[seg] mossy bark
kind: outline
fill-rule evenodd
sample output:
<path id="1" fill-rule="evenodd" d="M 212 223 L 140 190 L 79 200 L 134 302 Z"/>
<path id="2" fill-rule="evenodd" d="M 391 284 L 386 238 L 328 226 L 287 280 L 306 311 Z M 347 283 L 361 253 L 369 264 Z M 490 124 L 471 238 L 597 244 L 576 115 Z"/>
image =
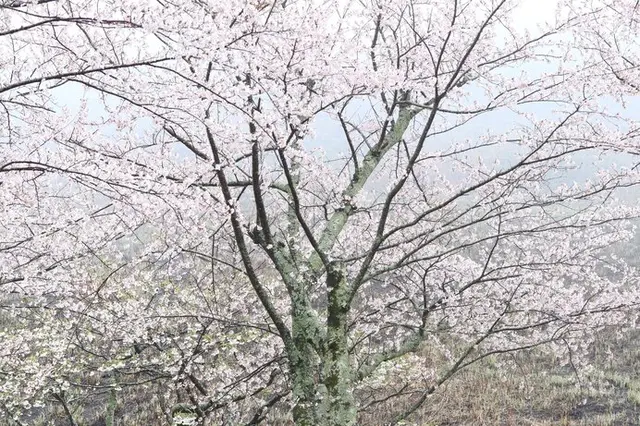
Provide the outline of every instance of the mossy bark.
<path id="1" fill-rule="evenodd" d="M 322 339 L 316 334 L 310 308 L 301 309 L 301 305 L 294 309 L 293 334 L 297 352 L 291 359 L 293 394 L 295 403 L 293 415 L 295 424 L 299 426 L 351 426 L 356 424 L 356 408 L 353 393 L 353 373 L 349 358 L 347 321 L 349 309 L 349 295 L 348 286 L 343 269 L 336 265 L 332 265 L 327 275 L 328 298 L 326 332 Z"/>
<path id="2" fill-rule="evenodd" d="M 309 311 L 293 313 L 292 327 L 295 350 L 295 354 L 289 354 L 291 371 L 292 388 L 294 400 L 293 416 L 296 426 L 313 426 L 319 424 L 319 419 L 317 413 L 317 384 L 316 375 L 318 360 L 317 354 L 314 347 L 312 327 L 309 321 L 313 320 Z"/>
<path id="3" fill-rule="evenodd" d="M 343 268 L 335 266 L 328 271 L 327 284 L 329 290 L 328 297 L 327 330 L 323 360 L 324 379 L 328 400 L 326 404 L 327 408 L 323 424 L 330 426 L 345 426 L 356 425 L 356 408 L 353 393 L 353 372 L 349 358 L 348 337 L 349 291 Z"/>
<path id="4" fill-rule="evenodd" d="M 105 417 L 106 426 L 115 426 L 115 414 L 117 404 L 116 391 L 113 387 L 110 391 Z"/>

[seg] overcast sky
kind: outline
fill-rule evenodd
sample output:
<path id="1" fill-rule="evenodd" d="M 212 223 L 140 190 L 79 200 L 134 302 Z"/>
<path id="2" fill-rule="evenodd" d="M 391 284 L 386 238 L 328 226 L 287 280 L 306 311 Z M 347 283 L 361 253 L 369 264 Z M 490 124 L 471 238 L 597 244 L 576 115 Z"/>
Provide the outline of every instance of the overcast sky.
<path id="1" fill-rule="evenodd" d="M 497 133 L 504 131 L 517 124 L 520 119 L 516 114 L 505 110 L 500 110 L 483 115 L 480 119 L 476 119 L 456 130 L 443 136 L 434 138 L 430 141 L 430 145 L 443 149 L 443 144 L 450 143 L 456 140 L 469 139 L 486 134 L 487 130 Z M 306 140 L 306 145 L 311 148 L 321 148 L 329 158 L 335 157 L 339 150 L 346 150 L 344 136 L 341 126 L 326 115 L 320 115 L 315 119 L 313 128 L 315 136 Z M 514 12 L 514 19 L 519 26 L 530 31 L 535 34 L 537 26 L 555 20 L 557 0 L 521 0 Z M 88 91 L 76 84 L 67 84 L 56 90 L 56 94 L 61 103 L 68 107 L 72 114 L 78 111 L 82 97 L 86 96 L 89 100 L 90 117 L 104 116 L 105 112 L 96 93 Z M 563 179 L 565 182 L 580 181 L 594 172 L 593 159 L 587 156 L 576 156 L 576 161 L 583 166 Z M 505 150 L 494 150 L 493 152 L 485 151 L 487 163 L 498 157 L 504 163 L 509 163 L 509 157 L 516 153 Z M 635 160 L 625 156 L 618 155 L 603 159 L 600 165 L 605 166 L 612 162 L 620 164 L 634 164 Z M 627 111 L 619 111 L 628 115 L 634 111 L 640 111 L 640 102 L 638 98 L 631 100 Z M 550 113 L 552 106 L 533 106 L 537 113 L 545 115 Z M 362 102 L 354 106 L 350 112 L 355 115 L 357 110 L 366 113 L 367 103 Z M 149 122 L 141 121 L 140 130 L 149 129 Z M 615 104 L 609 102 L 613 108 Z M 189 155 L 185 148 L 185 155 Z M 112 132 L 105 129 L 108 134 Z"/>

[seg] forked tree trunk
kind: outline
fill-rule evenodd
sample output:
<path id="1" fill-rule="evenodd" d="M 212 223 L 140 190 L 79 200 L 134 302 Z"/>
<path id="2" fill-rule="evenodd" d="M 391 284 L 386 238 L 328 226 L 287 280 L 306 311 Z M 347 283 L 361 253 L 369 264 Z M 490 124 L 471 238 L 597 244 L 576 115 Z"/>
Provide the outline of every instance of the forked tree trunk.
<path id="1" fill-rule="evenodd" d="M 334 266 L 327 273 L 328 299 L 326 333 L 323 343 L 316 336 L 310 335 L 309 318 L 302 312 L 294 313 L 293 323 L 294 339 L 296 344 L 298 359 L 291 359 L 293 394 L 295 405 L 293 413 L 296 426 L 351 426 L 356 424 L 356 408 L 353 393 L 353 372 L 349 360 L 347 330 L 347 319 L 349 308 L 347 285 L 343 270 Z M 322 353 L 319 360 L 316 355 L 317 351 L 314 346 Z"/>

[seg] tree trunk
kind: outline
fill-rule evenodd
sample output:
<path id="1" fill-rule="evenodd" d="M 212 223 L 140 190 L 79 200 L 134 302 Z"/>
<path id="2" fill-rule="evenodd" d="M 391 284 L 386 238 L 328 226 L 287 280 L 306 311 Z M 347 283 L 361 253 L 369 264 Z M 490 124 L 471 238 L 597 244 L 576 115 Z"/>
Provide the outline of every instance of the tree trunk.
<path id="1" fill-rule="evenodd" d="M 332 266 L 327 275 L 328 298 L 326 332 L 323 340 L 317 333 L 317 321 L 306 298 L 301 297 L 294 301 L 292 328 L 296 354 L 289 354 L 291 368 L 294 403 L 293 415 L 295 424 L 299 426 L 351 426 L 356 424 L 356 409 L 353 394 L 353 373 L 349 360 L 347 332 L 347 318 L 349 310 L 348 287 L 343 270 L 337 266 Z"/>
<path id="2" fill-rule="evenodd" d="M 295 424 L 299 426 L 315 426 L 320 424 L 317 412 L 318 399 L 317 378 L 318 358 L 316 349 L 319 339 L 317 335 L 317 325 L 305 291 L 301 290 L 293 301 L 292 314 L 292 333 L 294 349 L 294 353 L 288 353 L 291 371 L 292 389 L 294 401 L 293 415 Z"/>
<path id="3" fill-rule="evenodd" d="M 294 401 L 293 415 L 294 421 L 297 426 L 314 426 L 319 425 L 317 414 L 317 386 L 314 379 L 316 367 L 313 362 L 314 357 L 310 353 L 310 345 L 306 345 L 309 346 L 298 352 L 295 360 L 291 360 L 292 382 L 292 389 Z"/>
<path id="4" fill-rule="evenodd" d="M 326 415 L 323 424 L 330 426 L 350 426 L 356 424 L 356 408 L 353 393 L 353 373 L 349 359 L 347 320 L 349 309 L 349 300 L 348 287 L 344 272 L 341 267 L 333 266 L 328 272 L 327 278 L 328 296 L 327 331 L 323 361 L 324 381 L 328 398 Z"/>

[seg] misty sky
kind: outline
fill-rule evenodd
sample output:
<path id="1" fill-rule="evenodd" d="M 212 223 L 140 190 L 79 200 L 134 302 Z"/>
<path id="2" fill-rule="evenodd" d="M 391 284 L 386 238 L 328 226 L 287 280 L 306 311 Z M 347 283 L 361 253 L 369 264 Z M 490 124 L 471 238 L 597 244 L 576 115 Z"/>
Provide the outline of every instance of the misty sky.
<path id="1" fill-rule="evenodd" d="M 504 108 L 481 115 L 457 129 L 429 139 L 427 150 L 444 150 L 448 144 L 458 141 L 486 135 L 488 131 L 498 134 L 518 125 L 526 125 L 522 118 Z M 334 158 L 347 148 L 340 123 L 321 113 L 313 122 L 313 135 L 304 142 L 308 148 L 321 150 L 328 159 Z M 107 118 L 100 96 L 94 91 L 85 89 L 76 83 L 64 85 L 54 91 L 59 104 L 67 107 L 72 116 L 79 111 L 82 97 L 87 99 L 89 111 L 89 118 L 95 119 L 99 117 Z M 538 25 L 554 20 L 556 0 L 521 0 L 514 12 L 514 18 L 521 27 L 535 33 Z M 623 166 L 635 165 L 637 161 L 633 157 L 618 154 L 596 159 L 588 154 L 574 155 L 574 159 L 579 168 L 565 175 L 560 181 L 565 183 L 580 182 L 595 172 L 598 168 L 607 167 L 613 163 Z M 486 163 L 499 159 L 502 164 L 507 164 L 519 155 L 514 148 L 509 149 L 486 149 L 481 152 Z M 640 97 L 629 99 L 628 109 L 624 111 L 611 101 L 603 100 L 613 111 L 626 115 L 634 114 L 636 119 L 640 110 Z M 368 102 L 355 102 L 347 111 L 352 117 L 371 114 Z M 554 106 L 547 103 L 525 107 L 530 111 L 534 112 L 538 115 L 552 117 Z M 141 135 L 152 128 L 150 120 L 141 120 L 138 126 Z M 115 136 L 113 127 L 105 126 L 104 133 Z M 451 179 L 456 181 L 456 176 L 452 176 L 445 170 L 440 170 Z M 180 148 L 185 155 L 193 155 L 185 148 Z"/>

